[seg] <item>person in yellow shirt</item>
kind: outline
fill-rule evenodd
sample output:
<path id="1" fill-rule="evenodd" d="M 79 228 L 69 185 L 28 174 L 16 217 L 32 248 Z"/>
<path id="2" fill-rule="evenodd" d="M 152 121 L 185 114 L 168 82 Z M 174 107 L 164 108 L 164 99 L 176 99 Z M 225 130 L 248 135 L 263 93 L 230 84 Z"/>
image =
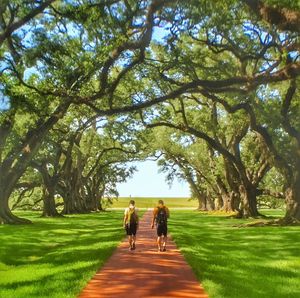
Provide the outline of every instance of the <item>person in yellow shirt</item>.
<path id="1" fill-rule="evenodd" d="M 167 235 L 167 221 L 170 215 L 169 209 L 165 206 L 163 200 L 159 200 L 158 202 L 158 206 L 153 210 L 153 216 L 151 226 L 151 228 L 154 228 L 154 223 L 156 224 L 157 232 L 157 239 L 158 251 L 166 251 Z"/>
<path id="2" fill-rule="evenodd" d="M 134 200 L 130 200 L 129 205 L 130 206 L 125 209 L 123 221 L 123 226 L 125 229 L 128 236 L 129 248 L 129 250 L 135 250 L 136 246 L 136 235 L 138 227 L 139 220 L 137 212 L 137 210 L 135 207 L 135 202 Z"/>

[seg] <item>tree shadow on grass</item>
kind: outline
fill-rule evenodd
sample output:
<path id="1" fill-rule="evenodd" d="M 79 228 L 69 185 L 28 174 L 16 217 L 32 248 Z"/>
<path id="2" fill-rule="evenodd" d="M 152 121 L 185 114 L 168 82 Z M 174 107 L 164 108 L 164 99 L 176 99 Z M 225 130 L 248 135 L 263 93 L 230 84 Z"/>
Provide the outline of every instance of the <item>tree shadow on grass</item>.
<path id="1" fill-rule="evenodd" d="M 170 230 L 174 239 L 211 297 L 248 297 L 279 297 L 299 297 L 300 290 L 298 281 L 300 277 L 299 272 L 300 268 L 299 255 L 300 227 L 260 227 L 240 229 L 231 226 L 237 221 L 233 219 L 223 221 L 225 217 L 209 216 L 185 212 L 174 212 L 170 225 Z M 246 220 L 238 220 L 241 222 Z"/>
<path id="2" fill-rule="evenodd" d="M 35 214 L 32 215 L 33 225 L 15 227 L 5 226 L 0 227 L 0 240 L 2 244 L 0 248 L 0 297 L 75 297 L 81 289 L 97 270 L 109 257 L 117 245 L 124 236 L 124 232 L 121 227 L 122 223 L 122 213 L 118 212 L 104 213 L 92 214 L 53 219 L 49 218 L 37 218 Z"/>

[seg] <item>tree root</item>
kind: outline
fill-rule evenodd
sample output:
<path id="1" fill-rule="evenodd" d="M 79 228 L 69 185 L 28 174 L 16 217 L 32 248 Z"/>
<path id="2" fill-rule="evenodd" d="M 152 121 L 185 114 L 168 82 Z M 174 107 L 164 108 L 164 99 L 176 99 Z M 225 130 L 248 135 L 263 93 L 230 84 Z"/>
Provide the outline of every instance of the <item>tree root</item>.
<path id="1" fill-rule="evenodd" d="M 279 219 L 266 221 L 259 221 L 242 224 L 234 225 L 232 226 L 240 228 L 253 227 L 257 227 L 274 226 L 278 226 L 276 227 L 285 226 L 300 226 L 300 221 L 296 219 L 290 220 L 292 219 L 287 220 L 284 218 Z"/>
<path id="2" fill-rule="evenodd" d="M 33 223 L 29 220 L 24 218 L 20 218 L 14 215 L 10 216 L 6 215 L 1 215 L 0 218 L 0 224 L 4 224 L 19 225 L 27 224 L 31 224 Z"/>

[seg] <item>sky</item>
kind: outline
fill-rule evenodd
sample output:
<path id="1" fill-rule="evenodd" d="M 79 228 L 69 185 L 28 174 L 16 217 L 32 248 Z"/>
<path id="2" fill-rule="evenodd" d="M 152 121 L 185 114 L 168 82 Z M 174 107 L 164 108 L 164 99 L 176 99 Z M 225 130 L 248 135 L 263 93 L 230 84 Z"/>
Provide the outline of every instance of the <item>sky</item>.
<path id="1" fill-rule="evenodd" d="M 141 162 L 136 162 L 133 164 L 137 167 L 137 171 L 134 174 L 132 178 L 127 181 L 126 183 L 118 184 L 117 188 L 120 197 L 129 197 L 131 194 L 131 197 L 190 197 L 189 187 L 187 183 L 176 180 L 175 179 L 171 187 L 171 188 L 165 179 L 166 175 L 162 173 L 158 173 L 159 169 L 155 161 L 145 161 Z"/>

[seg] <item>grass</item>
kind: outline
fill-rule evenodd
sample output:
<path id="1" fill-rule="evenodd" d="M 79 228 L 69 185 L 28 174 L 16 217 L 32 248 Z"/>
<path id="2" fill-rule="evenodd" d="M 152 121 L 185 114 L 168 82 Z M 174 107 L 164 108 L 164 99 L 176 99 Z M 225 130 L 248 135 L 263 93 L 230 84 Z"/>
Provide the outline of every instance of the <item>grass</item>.
<path id="1" fill-rule="evenodd" d="M 250 298 L 254 297 L 273 298 L 300 298 L 300 260 L 299 255 L 300 227 L 276 227 L 268 226 L 262 227 L 240 228 L 232 227 L 238 223 L 245 223 L 250 221 L 227 218 L 223 216 L 207 215 L 194 211 L 183 211 L 175 210 L 172 215 L 169 225 L 172 236 L 210 297 L 215 298 Z M 266 214 L 274 217 L 283 215 L 283 211 L 262 211 Z"/>
<path id="2" fill-rule="evenodd" d="M 124 208 L 128 206 L 130 199 L 136 200 L 135 201 L 137 208 L 152 208 L 156 206 L 159 199 L 162 199 L 166 205 L 170 208 L 193 208 L 197 209 L 198 205 L 196 200 L 191 200 L 188 198 L 160 198 L 154 197 L 156 198 L 150 197 L 135 197 L 131 198 L 127 197 L 118 197 L 120 198 L 116 199 L 111 207 L 116 208 Z"/>
<path id="3" fill-rule="evenodd" d="M 300 227 L 257 227 L 237 228 L 232 225 L 249 222 L 245 220 L 237 220 L 214 214 L 210 215 L 190 210 L 171 210 L 171 216 L 169 227 L 173 237 L 211 298 L 257 298 L 298 298 L 300 293 L 300 260 L 299 255 Z M 0 297 L 11 298 L 35 297 L 74 298 L 108 258 L 124 235 L 122 224 L 123 210 L 83 215 L 75 215 L 62 218 L 40 218 L 38 213 L 30 212 L 25 212 L 17 214 L 33 220 L 33 225 L 15 226 L 0 225 Z M 282 216 L 283 212 L 279 210 L 263 211 L 266 215 L 275 217 Z M 155 204 L 157 198 L 153 199 Z"/>
<path id="4" fill-rule="evenodd" d="M 0 297 L 10 298 L 39 297 L 52 297 L 56 298 L 75 297 L 99 268 L 109 257 L 124 235 L 122 227 L 122 211 L 113 211 L 111 212 L 97 213 L 85 215 L 75 215 L 62 218 L 41 218 L 35 212 L 17 213 L 33 221 L 33 225 L 15 226 L 0 225 Z"/>

